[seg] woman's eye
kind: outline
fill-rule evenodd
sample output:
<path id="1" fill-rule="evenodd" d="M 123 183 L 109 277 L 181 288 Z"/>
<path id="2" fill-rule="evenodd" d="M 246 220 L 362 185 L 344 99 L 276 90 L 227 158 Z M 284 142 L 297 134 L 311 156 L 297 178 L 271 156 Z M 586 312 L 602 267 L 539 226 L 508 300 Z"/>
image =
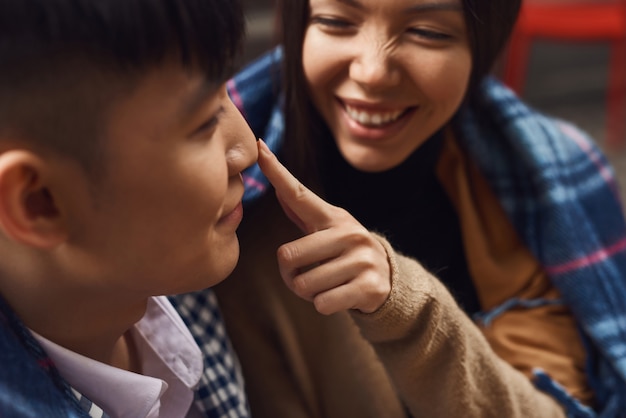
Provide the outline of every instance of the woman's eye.
<path id="1" fill-rule="evenodd" d="M 349 28 L 352 26 L 350 22 L 340 19 L 336 18 L 324 17 L 311 17 L 311 23 L 321 25 L 331 29 L 344 29 Z"/>
<path id="2" fill-rule="evenodd" d="M 452 36 L 445 33 L 435 31 L 426 29 L 414 28 L 409 29 L 409 33 L 428 40 L 435 41 L 443 41 L 448 40 L 452 38 Z"/>

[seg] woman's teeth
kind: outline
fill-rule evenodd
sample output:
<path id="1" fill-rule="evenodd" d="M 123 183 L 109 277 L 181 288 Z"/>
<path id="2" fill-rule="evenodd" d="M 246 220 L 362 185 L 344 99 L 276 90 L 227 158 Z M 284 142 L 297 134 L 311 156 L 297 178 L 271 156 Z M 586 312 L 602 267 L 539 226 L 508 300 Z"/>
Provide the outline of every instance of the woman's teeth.
<path id="1" fill-rule="evenodd" d="M 358 110 L 347 105 L 345 108 L 349 117 L 362 125 L 368 126 L 377 127 L 396 121 L 405 111 L 405 110 L 377 113 L 379 112 L 367 112 L 362 110 Z"/>

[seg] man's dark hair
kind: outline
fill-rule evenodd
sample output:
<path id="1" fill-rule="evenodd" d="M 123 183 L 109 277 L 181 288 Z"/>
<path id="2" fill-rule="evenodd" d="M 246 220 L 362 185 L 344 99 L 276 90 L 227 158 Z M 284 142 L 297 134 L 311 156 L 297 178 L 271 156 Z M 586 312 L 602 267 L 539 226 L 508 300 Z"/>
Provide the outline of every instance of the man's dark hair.
<path id="1" fill-rule="evenodd" d="M 244 21 L 240 0 L 0 0 L 0 135 L 33 141 L 33 146 L 70 155 L 89 166 L 97 157 L 97 133 L 102 129 L 107 106 L 128 86 L 128 82 L 157 66 L 168 56 L 178 55 L 184 68 L 202 70 L 210 81 L 221 82 L 231 75 L 242 44 Z"/>

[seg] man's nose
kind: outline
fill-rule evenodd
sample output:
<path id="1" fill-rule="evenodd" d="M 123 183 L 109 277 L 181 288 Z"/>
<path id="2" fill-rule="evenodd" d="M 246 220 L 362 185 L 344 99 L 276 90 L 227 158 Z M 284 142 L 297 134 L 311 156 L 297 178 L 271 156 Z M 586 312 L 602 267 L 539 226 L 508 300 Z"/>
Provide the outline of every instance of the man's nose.
<path id="1" fill-rule="evenodd" d="M 229 146 L 227 153 L 229 164 L 229 175 L 238 175 L 239 173 L 255 163 L 258 158 L 258 149 L 256 143 L 256 139 L 248 123 L 229 97 L 228 99 L 229 112 L 231 119 L 230 123 L 232 124 L 231 135 Z"/>

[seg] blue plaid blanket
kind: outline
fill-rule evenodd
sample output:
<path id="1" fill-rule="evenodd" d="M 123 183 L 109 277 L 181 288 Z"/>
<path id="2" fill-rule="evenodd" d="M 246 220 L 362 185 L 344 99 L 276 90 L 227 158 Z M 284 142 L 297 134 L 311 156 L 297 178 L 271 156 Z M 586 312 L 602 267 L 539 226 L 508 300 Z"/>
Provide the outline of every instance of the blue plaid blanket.
<path id="1" fill-rule="evenodd" d="M 459 129 L 458 142 L 477 164 L 495 192 L 514 226 L 528 247 L 544 267 L 566 303 L 572 310 L 584 337 L 589 359 L 587 372 L 597 398 L 597 408 L 593 410 L 579 403 L 540 370 L 535 370 L 535 385 L 554 396 L 564 405 L 569 417 L 626 417 L 626 225 L 613 171 L 605 157 L 591 139 L 571 124 L 545 116 L 525 104 L 497 80 L 488 77 L 482 85 L 476 104 L 463 106 L 456 116 L 455 123 Z M 274 151 L 279 150 L 283 141 L 284 121 L 280 89 L 280 66 L 282 51 L 276 48 L 245 68 L 228 83 L 229 93 L 257 136 L 262 137 Z M 246 172 L 244 178 L 247 188 L 244 202 L 249 203 L 265 192 L 269 184 L 255 165 Z"/>

